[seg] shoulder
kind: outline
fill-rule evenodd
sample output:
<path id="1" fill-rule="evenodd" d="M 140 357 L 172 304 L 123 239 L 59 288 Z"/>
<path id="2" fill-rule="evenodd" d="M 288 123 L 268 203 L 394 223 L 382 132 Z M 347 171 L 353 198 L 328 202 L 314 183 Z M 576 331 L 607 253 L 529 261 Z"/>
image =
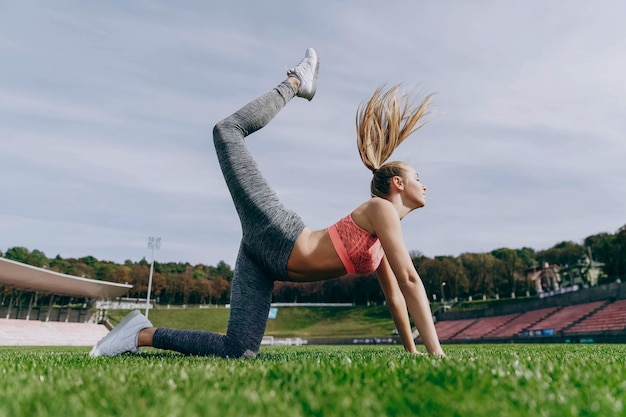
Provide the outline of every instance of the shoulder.
<path id="1" fill-rule="evenodd" d="M 366 204 L 365 211 L 370 219 L 373 221 L 377 218 L 383 218 L 390 217 L 399 219 L 397 212 L 393 204 L 389 201 L 385 199 L 376 197 L 369 200 Z"/>
<path id="2" fill-rule="evenodd" d="M 400 223 L 398 214 L 394 206 L 389 200 L 376 197 L 367 201 L 352 212 L 352 217 L 355 223 L 364 229 L 370 231 L 373 235 L 378 235 L 381 229 Z"/>
<path id="3" fill-rule="evenodd" d="M 389 201 L 385 199 L 377 197 L 374 197 L 369 199 L 356 208 L 351 214 L 353 215 L 361 213 L 365 213 L 368 214 L 374 211 L 384 211 L 388 210 L 393 209 L 393 204 Z"/>

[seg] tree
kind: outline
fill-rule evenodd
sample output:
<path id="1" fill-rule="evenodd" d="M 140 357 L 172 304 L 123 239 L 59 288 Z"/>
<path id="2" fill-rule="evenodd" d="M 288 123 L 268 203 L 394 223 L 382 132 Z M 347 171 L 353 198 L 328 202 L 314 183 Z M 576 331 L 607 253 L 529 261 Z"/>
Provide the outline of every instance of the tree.
<path id="1" fill-rule="evenodd" d="M 619 277 L 623 277 L 626 273 L 626 225 L 624 225 L 616 233 L 614 242 L 615 248 L 616 257 L 615 270 L 615 274 Z"/>
<path id="2" fill-rule="evenodd" d="M 118 266 L 115 270 L 115 272 L 113 277 L 113 281 L 117 283 L 124 283 L 126 284 L 132 282 L 131 275 L 132 268 L 126 264 Z"/>
<path id="3" fill-rule="evenodd" d="M 279 281 L 275 283 L 273 293 L 273 297 L 274 301 L 279 302 L 296 302 L 298 299 L 299 290 L 296 282 L 292 282 L 284 281 Z"/>
<path id="4" fill-rule="evenodd" d="M 506 294 L 515 294 L 516 290 L 515 280 L 516 272 L 522 267 L 522 263 L 517 251 L 507 248 L 502 248 L 492 251 L 491 253 L 496 259 L 500 261 L 499 264 L 502 268 L 503 276 L 507 284 L 505 288 L 499 288 L 500 291 Z"/>
<path id="5" fill-rule="evenodd" d="M 622 226 L 615 234 L 603 233 L 598 234 L 587 237 L 584 241 L 584 245 L 590 249 L 593 260 L 604 263 L 603 271 L 607 275 L 609 280 L 613 280 L 623 275 L 626 271 L 626 226 Z"/>
<path id="6" fill-rule="evenodd" d="M 183 304 L 188 304 L 191 296 L 194 289 L 195 285 L 193 278 L 189 274 L 185 273 L 180 275 L 180 287 L 182 298 Z"/>
<path id="7" fill-rule="evenodd" d="M 96 269 L 98 268 L 100 262 L 95 257 L 91 256 L 87 256 L 78 259 L 79 261 L 95 270 Z"/>
<path id="8" fill-rule="evenodd" d="M 219 261 L 216 267 L 210 266 L 208 268 L 208 277 L 221 277 L 227 281 L 232 282 L 233 277 L 234 273 L 230 266 L 223 261 Z"/>
<path id="9" fill-rule="evenodd" d="M 518 249 L 517 253 L 521 263 L 521 268 L 518 274 L 518 278 L 519 284 L 517 288 L 520 292 L 524 292 L 528 293 L 532 290 L 534 290 L 529 280 L 530 275 L 525 272 L 529 269 L 538 266 L 538 263 L 534 249 L 526 247 L 521 248 L 523 249 Z"/>
<path id="10" fill-rule="evenodd" d="M 347 292 L 349 298 L 341 300 L 339 302 L 350 302 L 356 305 L 368 305 L 372 303 L 378 304 L 384 300 L 384 295 L 377 278 L 376 274 L 368 274 L 366 275 L 355 275 L 339 278 L 335 289 L 342 288 L 343 292 Z M 326 295 L 324 290 L 317 293 L 322 297 Z M 320 297 L 319 301 L 324 303 L 325 299 Z"/>
<path id="11" fill-rule="evenodd" d="M 169 273 L 165 275 L 166 279 L 165 283 L 165 287 L 161 295 L 161 301 L 167 303 L 182 303 L 182 292 L 180 286 L 180 274 Z"/>
<path id="12" fill-rule="evenodd" d="M 165 287 L 165 284 L 166 280 L 165 276 L 157 272 L 154 272 L 153 275 L 152 286 L 151 290 L 152 294 L 152 297 L 160 297 L 161 294 Z M 147 290 L 146 293 L 147 295 Z"/>
<path id="13" fill-rule="evenodd" d="M 482 294 L 486 295 L 519 293 L 529 290 L 528 275 L 522 273 L 535 266 L 542 266 L 545 262 L 562 266 L 574 266 L 590 250 L 595 260 L 604 263 L 604 271 L 610 279 L 623 278 L 626 273 L 626 224 L 614 234 L 602 233 L 587 237 L 582 245 L 568 241 L 561 242 L 549 249 L 538 252 L 528 247 L 518 249 L 500 248 L 487 253 L 465 253 L 457 257 L 449 256 L 437 256 L 432 259 L 417 251 L 409 252 L 412 262 L 422 279 L 428 293 L 440 295 L 443 281 L 446 298 L 451 298 Z M 214 266 L 200 264 L 193 266 L 185 262 L 154 263 L 153 294 L 160 296 L 160 301 L 170 303 L 207 302 L 227 302 L 234 273 L 230 266 L 223 261 Z M 22 247 L 11 247 L 3 254 L 5 258 L 67 274 L 133 285 L 129 295 L 140 297 L 146 296 L 150 264 L 143 257 L 138 263 L 127 259 L 121 265 L 87 256 L 77 259 L 64 259 L 59 255 L 48 260 L 43 252 Z M 275 301 L 348 302 L 363 304 L 370 302 L 381 302 L 384 297 L 374 274 L 364 277 L 350 276 L 312 283 L 276 282 L 273 295 Z"/>
<path id="14" fill-rule="evenodd" d="M 69 263 L 65 260 L 59 255 L 56 255 L 56 257 L 52 259 L 50 259 L 49 266 L 50 269 L 56 272 L 63 273 L 67 273 Z"/>
<path id="15" fill-rule="evenodd" d="M 486 297 L 494 292 L 494 278 L 495 272 L 494 267 L 496 263 L 496 259 L 492 254 L 476 253 L 465 253 L 460 256 L 460 260 L 463 266 L 466 271 L 469 282 L 469 286 L 470 294 L 481 294 Z"/>
<path id="16" fill-rule="evenodd" d="M 28 249 L 24 247 L 13 247 L 8 249 L 5 255 L 5 258 L 14 261 L 28 264 L 29 258 L 30 253 Z"/>
<path id="17" fill-rule="evenodd" d="M 220 300 L 225 301 L 228 297 L 230 286 L 229 282 L 220 276 L 210 279 L 211 289 L 210 295 L 212 300 L 215 300 L 216 303 L 220 301 Z"/>
<path id="18" fill-rule="evenodd" d="M 571 241 L 563 241 L 549 249 L 537 253 L 536 257 L 540 264 L 546 263 L 551 264 L 556 264 L 562 266 L 574 265 L 584 256 L 586 251 L 584 247 Z"/>
<path id="19" fill-rule="evenodd" d="M 94 268 L 94 278 L 102 281 L 115 282 L 116 276 L 116 272 L 118 267 L 114 263 L 110 262 L 98 262 Z"/>
<path id="20" fill-rule="evenodd" d="M 29 254 L 27 263 L 33 266 L 40 267 L 48 267 L 49 263 L 49 261 L 45 254 L 41 251 L 36 249 Z"/>
<path id="21" fill-rule="evenodd" d="M 209 280 L 204 278 L 194 279 L 194 291 L 197 295 L 199 304 L 205 304 L 206 300 L 211 298 L 212 286 Z"/>
<path id="22" fill-rule="evenodd" d="M 130 269 L 130 284 L 134 286 L 131 291 L 131 296 L 138 298 L 145 296 L 147 294 L 147 290 L 149 277 L 149 267 L 140 263 L 138 264 L 134 264 Z"/>
<path id="23" fill-rule="evenodd" d="M 468 282 L 466 272 L 460 263 L 458 259 L 450 256 L 438 256 L 433 259 L 423 258 L 420 262 L 421 271 L 420 275 L 428 293 L 432 298 L 432 294 L 438 294 L 439 299 L 449 299 L 467 295 L 468 287 Z"/>
<path id="24" fill-rule="evenodd" d="M 71 258 L 66 260 L 69 271 L 65 273 L 82 277 L 90 278 L 94 276 L 94 272 L 92 267 L 84 263 L 78 259 Z"/>
<path id="25" fill-rule="evenodd" d="M 444 279 L 449 290 L 448 295 L 451 298 L 456 298 L 468 295 L 469 283 L 466 272 L 459 259 L 449 256 L 439 256 L 434 258 L 439 262 L 440 273 L 443 281 Z"/>

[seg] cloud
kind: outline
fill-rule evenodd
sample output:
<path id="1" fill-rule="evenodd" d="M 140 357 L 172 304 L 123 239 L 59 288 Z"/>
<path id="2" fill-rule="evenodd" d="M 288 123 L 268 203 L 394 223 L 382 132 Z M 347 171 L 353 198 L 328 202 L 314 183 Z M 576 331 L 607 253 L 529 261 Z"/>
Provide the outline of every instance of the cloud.
<path id="1" fill-rule="evenodd" d="M 3 169 L 0 249 L 20 245 L 64 256 L 91 256 L 119 261 L 147 256 L 147 236 L 160 235 L 164 241 L 158 255 L 162 260 L 214 264 L 223 259 L 233 265 L 241 230 L 214 153 L 210 131 L 216 122 L 281 81 L 286 66 L 294 65 L 308 45 L 318 47 L 322 61 L 318 93 L 313 101 L 293 100 L 267 127 L 248 138 L 248 144 L 262 171 L 284 202 L 314 228 L 324 228 L 367 199 L 371 175 L 361 164 L 355 146 L 355 110 L 379 85 L 400 83 L 418 92 L 435 91 L 434 118 L 397 150 L 393 157 L 413 163 L 428 186 L 429 205 L 403 220 L 407 247 L 430 256 L 522 246 L 544 249 L 562 240 L 581 240 L 590 234 L 615 231 L 624 224 L 626 151 L 622 74 L 626 71 L 624 5 L 619 1 L 500 3 L 494 1 L 437 3 L 395 2 L 319 2 L 311 4 L 230 2 L 89 3 L 62 1 L 52 4 L 4 3 L 0 15 L 0 51 L 4 57 L 0 72 L 0 165 Z"/>

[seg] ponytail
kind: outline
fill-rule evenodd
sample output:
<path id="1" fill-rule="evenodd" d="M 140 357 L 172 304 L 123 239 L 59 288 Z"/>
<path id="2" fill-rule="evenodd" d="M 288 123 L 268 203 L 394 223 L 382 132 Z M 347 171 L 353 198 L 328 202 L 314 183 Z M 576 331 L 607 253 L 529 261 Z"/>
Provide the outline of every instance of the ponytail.
<path id="1" fill-rule="evenodd" d="M 404 164 L 396 162 L 385 163 L 399 145 L 409 136 L 422 126 L 433 94 L 427 95 L 417 107 L 412 103 L 411 97 L 407 94 L 399 95 L 399 86 L 397 85 L 385 91 L 381 87 L 377 88 L 371 98 L 357 109 L 356 121 L 357 135 L 357 146 L 361 159 L 366 167 L 374 173 L 371 185 L 372 196 L 384 197 L 389 194 L 389 184 L 392 177 L 404 174 Z"/>

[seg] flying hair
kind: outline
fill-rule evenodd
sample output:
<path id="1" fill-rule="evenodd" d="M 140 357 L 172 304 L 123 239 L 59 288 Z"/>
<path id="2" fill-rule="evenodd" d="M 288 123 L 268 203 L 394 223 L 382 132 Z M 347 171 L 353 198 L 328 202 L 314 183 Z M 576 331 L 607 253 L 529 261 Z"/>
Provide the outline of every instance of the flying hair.
<path id="1" fill-rule="evenodd" d="M 369 100 L 358 107 L 356 117 L 357 139 L 357 145 L 360 156 L 365 166 L 375 174 L 404 140 L 425 124 L 424 117 L 429 113 L 429 104 L 434 94 L 427 95 L 418 106 L 414 105 L 412 97 L 408 94 L 400 94 L 398 84 L 387 90 L 382 86 L 377 88 Z"/>

